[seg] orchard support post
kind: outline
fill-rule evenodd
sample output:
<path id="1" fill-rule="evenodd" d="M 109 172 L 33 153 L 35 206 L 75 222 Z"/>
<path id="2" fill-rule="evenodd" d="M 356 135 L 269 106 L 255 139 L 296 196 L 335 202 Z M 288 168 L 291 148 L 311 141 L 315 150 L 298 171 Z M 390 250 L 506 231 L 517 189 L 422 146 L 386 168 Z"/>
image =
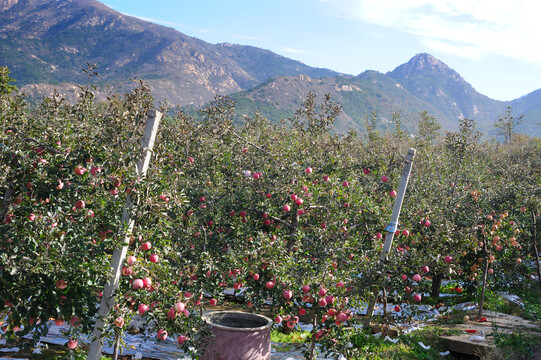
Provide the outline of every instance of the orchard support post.
<path id="1" fill-rule="evenodd" d="M 124 226 L 124 240 L 122 244 L 114 250 L 111 263 L 111 274 L 104 288 L 98 312 L 98 317 L 96 321 L 92 335 L 92 342 L 89 349 L 87 360 L 99 360 L 101 356 L 103 345 L 103 340 L 102 335 L 105 329 L 108 325 L 104 320 L 114 305 L 114 294 L 118 287 L 122 268 L 127 251 L 131 234 L 135 223 L 134 219 L 130 219 L 130 213 L 134 206 L 131 193 L 127 198 L 124 209 L 122 219 Z M 147 121 L 143 137 L 141 141 L 141 156 L 136 166 L 136 177 L 145 177 L 148 168 L 159 125 L 162 115 L 159 111 L 155 111 L 155 113 L 150 115 Z"/>
<path id="2" fill-rule="evenodd" d="M 383 273 L 388 254 L 390 253 L 395 232 L 398 227 L 398 221 L 401 209 L 409 179 L 411 171 L 416 150 L 411 147 L 408 151 L 399 187 L 392 214 L 390 223 L 385 229 L 387 232 L 384 245 L 383 250 L 378 263 L 378 267 L 377 271 Z M 367 329 L 370 325 L 370 321 L 372 317 L 379 290 L 376 290 L 369 302 L 367 309 L 366 317 L 363 324 L 363 329 Z"/>

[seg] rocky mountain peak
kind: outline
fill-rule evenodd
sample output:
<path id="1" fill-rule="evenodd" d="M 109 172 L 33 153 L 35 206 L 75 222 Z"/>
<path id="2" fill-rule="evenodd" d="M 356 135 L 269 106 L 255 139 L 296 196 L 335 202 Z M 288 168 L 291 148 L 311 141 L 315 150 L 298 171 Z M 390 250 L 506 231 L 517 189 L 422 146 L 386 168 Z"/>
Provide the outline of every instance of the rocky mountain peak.
<path id="1" fill-rule="evenodd" d="M 436 73 L 454 77 L 458 80 L 463 80 L 458 73 L 457 73 L 447 65 L 428 53 L 420 53 L 411 58 L 408 62 L 399 66 L 387 74 L 392 77 L 397 78 L 407 78 L 413 76 L 422 76 L 429 73 Z"/>

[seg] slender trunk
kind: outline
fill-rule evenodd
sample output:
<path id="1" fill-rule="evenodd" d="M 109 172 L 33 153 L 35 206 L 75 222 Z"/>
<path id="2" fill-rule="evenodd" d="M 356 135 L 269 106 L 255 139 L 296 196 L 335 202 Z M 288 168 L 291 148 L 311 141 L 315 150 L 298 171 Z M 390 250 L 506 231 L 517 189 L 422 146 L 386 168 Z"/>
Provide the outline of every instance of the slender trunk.
<path id="1" fill-rule="evenodd" d="M 386 318 L 387 318 L 387 293 L 385 287 L 383 287 L 382 290 L 382 294 L 383 312 L 383 317 Z"/>
<path id="2" fill-rule="evenodd" d="M 312 335 L 312 339 L 310 347 L 310 353 L 309 358 L 310 360 L 314 360 L 315 359 L 314 354 L 315 356 L 315 348 L 316 342 L 315 335 Z M 317 324 L 317 318 L 315 315 L 312 321 L 313 329 L 315 329 Z"/>
<path id="3" fill-rule="evenodd" d="M 536 260 L 536 264 L 540 294 L 541 292 L 541 267 L 540 269 L 541 263 L 540 265 L 539 251 L 537 239 L 537 232 L 536 215 L 534 211 L 532 210 L 531 215 L 532 213 L 532 229 L 533 243 L 535 256 Z"/>
<path id="4" fill-rule="evenodd" d="M 437 273 L 432 277 L 431 291 L 431 295 L 429 295 L 433 298 L 431 299 L 438 300 L 440 296 L 440 291 L 443 278 L 443 274 Z"/>
<path id="5" fill-rule="evenodd" d="M 118 331 L 115 335 L 114 347 L 113 352 L 112 359 L 114 360 L 118 360 L 119 351 L 121 335 L 121 331 Z"/>
<path id="6" fill-rule="evenodd" d="M 478 316 L 480 321 L 483 314 L 483 309 L 485 293 L 487 283 L 488 265 L 488 260 L 486 257 L 486 251 L 485 254 L 485 267 L 483 277 L 483 284 L 480 302 L 479 307 L 479 312 Z"/>

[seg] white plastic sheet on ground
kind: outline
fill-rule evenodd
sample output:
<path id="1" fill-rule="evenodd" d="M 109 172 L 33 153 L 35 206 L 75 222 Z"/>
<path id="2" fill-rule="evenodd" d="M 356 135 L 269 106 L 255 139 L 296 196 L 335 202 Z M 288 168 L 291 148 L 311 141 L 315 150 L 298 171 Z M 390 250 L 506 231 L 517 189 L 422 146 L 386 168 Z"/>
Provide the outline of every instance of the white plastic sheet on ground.
<path id="1" fill-rule="evenodd" d="M 137 335 L 125 334 L 124 340 L 127 345 L 123 350 L 123 354 L 134 356 L 135 360 L 144 357 L 159 359 L 191 359 L 179 347 L 176 342 L 176 336 L 172 335 L 164 341 L 159 341 L 151 334 L 142 333 Z M 428 321 L 453 310 L 461 310 L 468 311 L 476 309 L 478 305 L 474 302 L 467 302 L 448 307 L 442 307 L 438 309 L 428 305 L 400 304 L 401 309 L 398 313 L 394 311 L 395 304 L 387 304 L 387 311 L 389 315 L 402 319 L 409 317 L 415 321 L 409 323 L 395 323 L 401 330 L 402 334 L 407 334 L 426 326 L 419 321 Z M 297 360 L 304 359 L 302 352 L 304 345 L 300 344 L 288 344 L 272 343 L 271 360 Z M 40 338 L 41 342 L 64 346 L 69 339 L 62 334 L 68 330 L 68 325 L 56 326 L 51 321 L 48 335 Z M 298 327 L 304 331 L 312 331 L 314 325 L 310 324 L 299 323 Z M 103 349 L 104 353 L 112 354 L 113 350 L 111 343 L 107 343 Z M 354 313 L 366 313 L 366 303 L 361 308 L 351 309 Z M 383 305 L 378 303 L 374 314 L 383 315 Z M 131 326 L 138 327 L 143 324 L 138 322 L 136 316 Z M 385 341 L 399 342 L 398 338 L 393 339 L 385 335 Z M 89 342 L 89 337 L 81 337 L 81 342 Z M 5 339 L 0 339 L 0 345 L 6 345 Z M 440 356 L 447 356 L 450 352 L 442 352 Z M 361 324 L 352 326 L 358 329 L 362 328 Z M 383 333 L 373 334 L 374 337 L 380 337 Z M 2 351 L 13 351 L 12 347 Z M 26 338 L 32 338 L 29 333 Z"/>

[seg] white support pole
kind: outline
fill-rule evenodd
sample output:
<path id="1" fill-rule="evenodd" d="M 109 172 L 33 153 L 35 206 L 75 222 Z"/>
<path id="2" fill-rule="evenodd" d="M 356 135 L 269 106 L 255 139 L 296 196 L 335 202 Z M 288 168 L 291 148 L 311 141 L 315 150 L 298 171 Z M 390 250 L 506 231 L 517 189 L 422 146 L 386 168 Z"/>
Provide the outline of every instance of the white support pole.
<path id="1" fill-rule="evenodd" d="M 104 288 L 97 319 L 94 328 L 92 335 L 92 342 L 90 346 L 87 359 L 90 360 L 99 360 L 101 356 L 103 345 L 103 340 L 102 335 L 107 325 L 104 320 L 114 305 L 114 294 L 118 287 L 122 268 L 128 248 L 130 238 L 134 225 L 135 221 L 129 217 L 134 205 L 130 194 L 128 196 L 125 205 L 122 218 L 122 222 L 124 226 L 124 240 L 122 244 L 114 250 L 111 263 L 111 274 L 107 283 Z M 141 141 L 141 157 L 136 166 L 136 177 L 145 177 L 148 168 L 159 125 L 162 115 L 159 111 L 155 111 L 155 115 L 151 113 L 147 121 L 143 137 Z"/>
<path id="2" fill-rule="evenodd" d="M 395 232 L 398 226 L 398 221 L 405 194 L 409 179 L 416 150 L 411 147 L 408 152 L 400 183 L 391 218 L 389 225 L 385 228 L 387 232 L 383 249 L 378 265 L 381 272 L 384 268 L 384 265 L 390 252 Z M 379 291 L 377 289 L 370 301 L 368 306 L 365 320 L 363 324 L 363 328 L 366 329 L 369 327 L 372 316 Z"/>

